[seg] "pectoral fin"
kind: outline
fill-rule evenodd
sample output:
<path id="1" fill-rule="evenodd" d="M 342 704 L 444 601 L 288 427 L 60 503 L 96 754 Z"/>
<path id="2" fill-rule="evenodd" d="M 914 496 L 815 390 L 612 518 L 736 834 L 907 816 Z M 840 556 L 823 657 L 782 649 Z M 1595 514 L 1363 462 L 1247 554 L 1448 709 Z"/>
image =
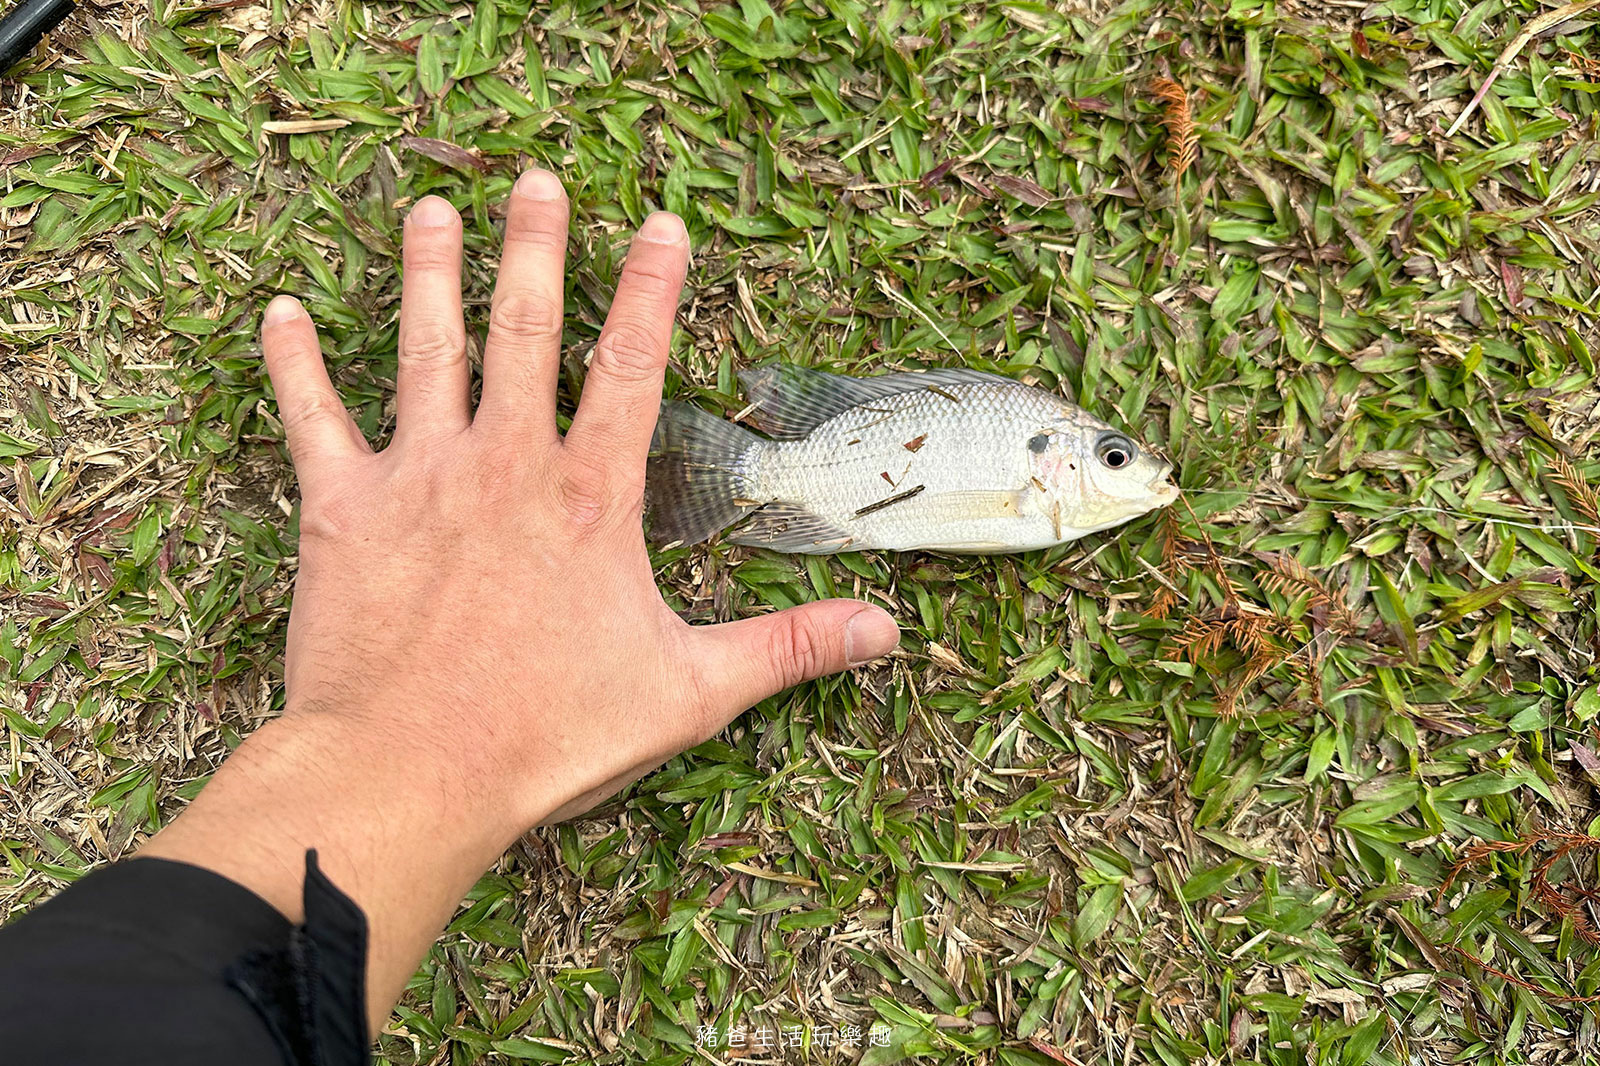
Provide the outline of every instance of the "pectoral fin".
<path id="1" fill-rule="evenodd" d="M 1022 490 L 964 490 L 939 493 L 936 498 L 941 507 L 954 506 L 963 517 L 975 518 L 1020 517 L 1027 494 Z"/>

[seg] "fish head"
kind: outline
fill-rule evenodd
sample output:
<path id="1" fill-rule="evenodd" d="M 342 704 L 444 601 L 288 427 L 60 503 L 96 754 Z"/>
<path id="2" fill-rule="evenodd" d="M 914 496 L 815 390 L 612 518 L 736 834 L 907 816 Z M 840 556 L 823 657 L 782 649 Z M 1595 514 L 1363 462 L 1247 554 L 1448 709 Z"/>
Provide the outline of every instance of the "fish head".
<path id="1" fill-rule="evenodd" d="M 1180 491 L 1171 479 L 1172 465 L 1120 431 L 1081 412 L 1075 412 L 1028 440 L 1033 475 L 1063 527 L 1085 532 L 1109 528 L 1176 501 Z"/>

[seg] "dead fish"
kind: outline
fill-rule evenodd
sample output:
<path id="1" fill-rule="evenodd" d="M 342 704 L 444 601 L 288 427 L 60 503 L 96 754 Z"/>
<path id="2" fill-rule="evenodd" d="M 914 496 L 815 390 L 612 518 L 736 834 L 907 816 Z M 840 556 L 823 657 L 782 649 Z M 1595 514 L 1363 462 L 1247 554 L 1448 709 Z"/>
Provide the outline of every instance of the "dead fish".
<path id="1" fill-rule="evenodd" d="M 1127 522 L 1178 498 L 1170 464 L 1149 453 L 1131 438 L 1050 392 L 982 371 L 947 369 L 858 378 L 790 366 L 773 366 L 740 374 L 751 401 L 748 421 L 767 437 L 683 403 L 666 404 L 660 413 L 647 470 L 647 505 L 652 539 L 662 543 L 697 543 L 740 521 L 728 541 L 785 552 L 819 554 L 870 549 L 992 553 L 1046 548 Z"/>

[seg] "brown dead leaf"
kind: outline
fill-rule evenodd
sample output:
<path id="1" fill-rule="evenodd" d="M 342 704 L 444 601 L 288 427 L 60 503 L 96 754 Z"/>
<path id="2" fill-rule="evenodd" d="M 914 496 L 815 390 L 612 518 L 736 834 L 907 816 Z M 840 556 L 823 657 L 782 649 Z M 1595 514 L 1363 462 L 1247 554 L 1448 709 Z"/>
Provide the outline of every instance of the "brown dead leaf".
<path id="1" fill-rule="evenodd" d="M 411 136 L 404 136 L 398 141 L 401 147 L 425 156 L 441 164 L 462 171 L 472 170 L 487 172 L 491 165 L 475 153 L 459 146 L 439 139 Z"/>
<path id="2" fill-rule="evenodd" d="M 990 184 L 1016 199 L 1032 207 L 1044 207 L 1056 199 L 1041 186 L 1030 180 L 997 173 L 989 178 Z"/>

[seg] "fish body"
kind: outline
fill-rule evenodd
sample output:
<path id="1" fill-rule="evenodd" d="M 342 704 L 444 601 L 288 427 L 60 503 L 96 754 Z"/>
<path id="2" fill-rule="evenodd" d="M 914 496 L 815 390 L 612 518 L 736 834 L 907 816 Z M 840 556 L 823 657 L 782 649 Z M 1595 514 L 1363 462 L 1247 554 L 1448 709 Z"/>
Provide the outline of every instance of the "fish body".
<path id="1" fill-rule="evenodd" d="M 1176 499 L 1178 490 L 1166 479 L 1171 466 L 1150 455 L 1125 435 L 1051 393 L 996 375 L 967 370 L 937 370 L 857 379 L 784 365 L 741 374 L 752 401 L 750 420 L 767 438 L 684 404 L 667 405 L 658 423 L 647 479 L 651 535 L 660 542 L 698 542 L 737 522 L 728 540 L 782 551 L 818 554 L 869 549 L 991 553 L 1050 547 L 1116 525 Z"/>

